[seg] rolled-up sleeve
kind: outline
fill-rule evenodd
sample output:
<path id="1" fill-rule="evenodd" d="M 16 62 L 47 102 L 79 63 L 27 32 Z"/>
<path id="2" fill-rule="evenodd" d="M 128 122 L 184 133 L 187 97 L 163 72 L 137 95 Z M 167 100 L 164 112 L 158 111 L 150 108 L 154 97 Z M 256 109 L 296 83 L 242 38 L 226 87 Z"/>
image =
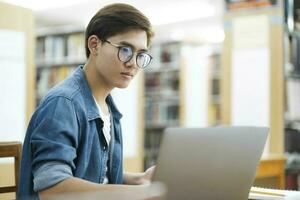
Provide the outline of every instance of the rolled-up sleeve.
<path id="1" fill-rule="evenodd" d="M 57 162 L 48 162 L 43 165 L 37 169 L 34 173 L 34 177 L 33 181 L 34 185 L 34 191 L 39 191 L 45 189 L 58 183 L 68 178 L 73 177 L 71 168 L 68 165 Z"/>
<path id="2" fill-rule="evenodd" d="M 43 104 L 38 110 L 35 126 L 31 139 L 32 159 L 32 172 L 34 180 L 34 190 L 39 191 L 43 189 L 48 188 L 67 178 L 73 176 L 72 172 L 76 167 L 73 160 L 76 158 L 76 150 L 78 146 L 78 140 L 79 126 L 75 109 L 73 103 L 70 99 L 63 97 L 55 97 L 43 103 Z"/>

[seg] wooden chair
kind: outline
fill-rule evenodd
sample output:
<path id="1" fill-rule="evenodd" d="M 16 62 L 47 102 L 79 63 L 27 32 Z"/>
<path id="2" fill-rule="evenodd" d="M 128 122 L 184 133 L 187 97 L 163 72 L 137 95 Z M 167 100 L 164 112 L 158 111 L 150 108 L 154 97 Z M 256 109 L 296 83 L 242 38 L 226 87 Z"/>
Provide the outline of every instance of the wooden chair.
<path id="1" fill-rule="evenodd" d="M 0 142 L 0 158 L 6 158 L 13 157 L 14 159 L 15 180 L 15 186 L 8 186 L 0 187 L 0 193 L 4 193 L 17 192 L 19 176 L 19 171 L 21 158 L 22 144 L 19 142 Z"/>

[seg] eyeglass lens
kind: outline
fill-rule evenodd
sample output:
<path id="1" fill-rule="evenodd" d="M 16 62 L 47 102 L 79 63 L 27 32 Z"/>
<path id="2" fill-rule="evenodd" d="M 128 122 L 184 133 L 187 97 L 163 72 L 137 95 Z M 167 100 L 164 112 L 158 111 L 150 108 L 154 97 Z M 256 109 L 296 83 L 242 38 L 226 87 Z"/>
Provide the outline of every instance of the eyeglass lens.
<path id="1" fill-rule="evenodd" d="M 147 67 L 150 63 L 151 59 L 151 56 L 144 52 L 141 52 L 137 54 L 136 60 L 138 67 L 143 68 Z M 120 47 L 119 50 L 119 59 L 123 62 L 128 62 L 133 56 L 133 51 L 131 47 Z"/>

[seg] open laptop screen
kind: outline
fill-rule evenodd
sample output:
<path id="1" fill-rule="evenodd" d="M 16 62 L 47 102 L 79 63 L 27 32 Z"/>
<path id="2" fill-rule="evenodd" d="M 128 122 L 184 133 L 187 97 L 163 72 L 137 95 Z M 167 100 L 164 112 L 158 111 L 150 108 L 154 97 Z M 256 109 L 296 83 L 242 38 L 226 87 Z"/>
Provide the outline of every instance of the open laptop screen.
<path id="1" fill-rule="evenodd" d="M 157 167 L 154 176 L 154 181 L 160 181 L 166 184 L 168 191 L 167 199 L 178 200 L 187 199 L 191 200 L 196 199 L 214 200 L 221 199 L 239 200 L 248 199 L 248 194 L 254 180 L 256 170 L 268 135 L 269 129 L 264 127 L 215 127 L 213 128 L 170 128 L 165 130 L 164 136 L 161 145 L 157 163 Z"/>

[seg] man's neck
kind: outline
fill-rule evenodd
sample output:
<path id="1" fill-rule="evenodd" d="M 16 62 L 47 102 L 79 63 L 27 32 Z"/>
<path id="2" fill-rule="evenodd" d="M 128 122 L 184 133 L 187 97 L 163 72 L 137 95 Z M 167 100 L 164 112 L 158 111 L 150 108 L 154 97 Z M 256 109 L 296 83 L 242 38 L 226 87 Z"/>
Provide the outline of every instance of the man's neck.
<path id="1" fill-rule="evenodd" d="M 112 89 L 113 88 L 109 88 L 105 82 L 99 74 L 95 68 L 95 64 L 88 59 L 88 60 L 84 67 L 84 71 L 88 84 L 91 89 L 92 93 L 94 97 L 104 114 L 108 114 L 109 113 L 107 105 L 105 100 L 110 93 Z"/>

